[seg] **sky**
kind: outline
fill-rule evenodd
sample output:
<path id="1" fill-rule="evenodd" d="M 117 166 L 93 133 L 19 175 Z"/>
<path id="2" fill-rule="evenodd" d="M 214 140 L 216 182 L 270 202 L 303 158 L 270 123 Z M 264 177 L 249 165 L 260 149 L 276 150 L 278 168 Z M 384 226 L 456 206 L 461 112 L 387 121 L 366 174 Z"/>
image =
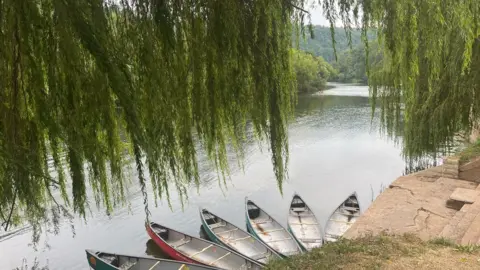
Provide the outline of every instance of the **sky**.
<path id="1" fill-rule="evenodd" d="M 317 5 L 315 8 L 311 8 L 307 9 L 309 10 L 311 14 L 312 24 L 315 25 L 329 26 L 329 23 L 327 19 L 323 16 L 323 12 L 321 7 Z"/>

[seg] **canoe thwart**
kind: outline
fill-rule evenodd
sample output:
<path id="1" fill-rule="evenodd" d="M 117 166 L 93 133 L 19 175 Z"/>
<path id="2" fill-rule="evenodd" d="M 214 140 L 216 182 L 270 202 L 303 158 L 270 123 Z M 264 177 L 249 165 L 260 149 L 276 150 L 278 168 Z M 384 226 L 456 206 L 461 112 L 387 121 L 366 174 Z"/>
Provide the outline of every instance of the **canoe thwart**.
<path id="1" fill-rule="evenodd" d="M 315 225 L 316 226 L 320 224 L 316 223 L 294 223 L 290 222 L 289 224 L 294 225 Z"/>
<path id="2" fill-rule="evenodd" d="M 189 256 L 192 258 L 202 253 L 207 250 L 213 246 L 211 243 L 210 245 L 195 253 Z"/>
<path id="3" fill-rule="evenodd" d="M 212 265 L 217 262 L 223 259 L 232 253 L 230 252 L 229 252 L 224 255 L 218 258 L 210 263 L 208 264 L 211 265 Z"/>
<path id="4" fill-rule="evenodd" d="M 284 241 L 290 240 L 292 239 L 291 237 L 287 237 L 287 238 L 278 239 L 267 241 L 265 242 L 270 243 Z"/>
<path id="5" fill-rule="evenodd" d="M 227 242 L 234 242 L 246 240 L 251 238 L 251 236 L 246 236 L 248 237 L 236 238 L 238 239 L 227 240 Z"/>
<path id="6" fill-rule="evenodd" d="M 172 246 L 176 248 L 180 247 L 181 246 L 190 242 L 192 240 L 189 238 L 185 238 L 187 237 L 183 238 L 175 242 L 170 244 Z"/>
<path id="7" fill-rule="evenodd" d="M 154 265 L 151 265 L 153 266 L 149 268 L 149 270 L 153 270 L 160 262 L 161 261 L 157 261 Z M 182 266 L 183 268 L 183 265 Z"/>
<path id="8" fill-rule="evenodd" d="M 216 232 L 214 233 L 218 235 L 221 234 L 233 232 L 238 230 L 238 228 L 233 228 L 235 229 L 228 230 L 226 231 Z"/>

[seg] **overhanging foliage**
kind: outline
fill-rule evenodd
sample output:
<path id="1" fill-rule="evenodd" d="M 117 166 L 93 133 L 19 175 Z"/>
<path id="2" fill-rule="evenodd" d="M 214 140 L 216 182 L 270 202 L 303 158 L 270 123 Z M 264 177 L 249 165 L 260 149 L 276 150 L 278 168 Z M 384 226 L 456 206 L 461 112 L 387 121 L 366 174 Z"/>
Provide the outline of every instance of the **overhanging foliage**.
<path id="1" fill-rule="evenodd" d="M 239 145 L 245 136 L 246 120 L 251 121 L 258 137 L 269 141 L 275 173 L 280 188 L 285 175 L 288 154 L 286 123 L 291 114 L 295 99 L 294 83 L 289 57 L 293 21 L 303 21 L 302 12 L 295 5 L 303 6 L 302 1 L 266 0 L 247 1 L 229 0 L 193 0 L 175 1 L 139 0 L 129 1 L 77 0 L 1 0 L 0 6 L 0 218 L 7 228 L 9 222 L 25 219 L 34 224 L 47 219 L 47 209 L 52 206 L 59 211 L 51 191 L 56 188 L 60 190 L 65 203 L 71 203 L 75 212 L 84 215 L 87 204 L 86 188 L 88 180 L 97 203 L 104 206 L 108 213 L 124 196 L 124 163 L 127 150 L 134 156 L 140 184 L 144 188 L 147 168 L 156 196 L 168 195 L 168 185 L 173 182 L 182 198 L 186 195 L 186 184 L 199 181 L 195 141 L 199 141 L 217 168 L 225 174 L 228 170 L 226 155 L 227 145 L 232 144 L 240 157 L 243 149 Z"/>

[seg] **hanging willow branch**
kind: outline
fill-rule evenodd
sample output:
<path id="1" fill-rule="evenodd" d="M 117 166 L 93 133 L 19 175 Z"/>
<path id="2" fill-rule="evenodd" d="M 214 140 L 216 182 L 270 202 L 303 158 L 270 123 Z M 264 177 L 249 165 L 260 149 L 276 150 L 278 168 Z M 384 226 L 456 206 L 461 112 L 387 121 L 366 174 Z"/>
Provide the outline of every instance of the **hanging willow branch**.
<path id="1" fill-rule="evenodd" d="M 97 205 L 105 207 L 107 213 L 124 200 L 125 163 L 132 159 L 136 165 L 142 189 L 149 179 L 157 197 L 168 196 L 169 185 L 174 185 L 183 201 L 186 197 L 186 184 L 199 182 L 196 146 L 200 143 L 219 171 L 228 174 L 227 147 L 233 146 L 238 156 L 242 156 L 247 121 L 251 122 L 258 137 L 269 141 L 275 173 L 280 189 L 286 173 L 288 151 L 286 126 L 293 109 L 296 93 L 289 52 L 293 24 L 302 23 L 304 1 L 266 0 L 247 1 L 229 0 L 162 0 L 107 1 L 101 0 L 1 0 L 0 5 L 0 212 L 6 214 L 11 208 L 16 221 L 26 220 L 35 225 L 47 218 L 46 212 L 49 206 L 58 207 L 50 189 L 55 182 L 64 204 L 73 206 L 74 211 L 84 217 L 88 203 L 87 189 L 91 189 Z"/>
<path id="2" fill-rule="evenodd" d="M 480 38 L 480 0 L 431 0 L 427 1 L 409 0 L 319 0 L 333 26 L 339 16 L 348 30 L 351 26 L 349 18 L 353 16 L 355 21 L 361 21 L 362 31 L 365 37 L 368 29 L 375 28 L 378 34 L 380 47 L 384 53 L 382 62 L 367 63 L 370 88 L 373 99 L 373 110 L 377 105 L 380 107 L 383 126 L 389 135 L 403 138 L 404 155 L 409 159 L 415 160 L 445 150 L 447 146 L 459 132 L 469 132 L 480 118 Z M 369 50 L 366 38 L 364 38 L 367 55 Z"/>

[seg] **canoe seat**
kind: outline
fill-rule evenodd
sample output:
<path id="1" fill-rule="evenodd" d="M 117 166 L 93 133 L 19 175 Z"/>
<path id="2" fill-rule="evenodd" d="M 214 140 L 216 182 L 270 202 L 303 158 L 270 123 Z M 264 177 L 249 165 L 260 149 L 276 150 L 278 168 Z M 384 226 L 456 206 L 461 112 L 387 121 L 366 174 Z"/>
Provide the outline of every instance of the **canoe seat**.
<path id="1" fill-rule="evenodd" d="M 216 229 L 215 228 L 227 226 L 225 225 L 227 224 L 220 222 L 219 223 L 211 224 L 208 226 L 212 229 Z"/>
<path id="2" fill-rule="evenodd" d="M 247 236 L 245 237 L 240 238 L 229 240 L 226 241 L 228 242 L 234 242 L 250 239 L 251 237 L 252 236 Z"/>
<path id="3" fill-rule="evenodd" d="M 359 211 L 359 208 L 355 207 L 352 207 L 347 206 L 343 207 L 344 210 L 351 211 L 355 211 L 355 212 Z"/>
<path id="4" fill-rule="evenodd" d="M 170 244 L 172 246 L 175 248 L 177 248 L 185 244 L 190 242 L 192 240 L 189 238 L 185 237 L 177 241 Z"/>
<path id="5" fill-rule="evenodd" d="M 267 241 L 264 242 L 269 243 L 284 241 L 285 241 L 293 239 L 291 237 L 287 237 L 287 238 L 278 239 Z"/>
<path id="6" fill-rule="evenodd" d="M 292 211 L 297 212 L 301 212 L 306 211 L 306 208 L 304 207 L 294 207 L 296 208 L 291 208 Z"/>
<path id="7" fill-rule="evenodd" d="M 280 231 L 284 231 L 284 230 L 283 228 L 279 228 L 279 229 L 266 230 L 262 231 L 262 234 L 264 234 Z"/>
<path id="8" fill-rule="evenodd" d="M 299 238 L 300 241 L 307 243 L 321 243 L 322 241 L 322 239 L 305 238 L 304 238 Z"/>
<path id="9" fill-rule="evenodd" d="M 252 220 L 253 223 L 258 224 L 269 223 L 273 221 L 272 219 L 267 219 L 265 220 L 260 220 L 258 221 Z"/>
<path id="10" fill-rule="evenodd" d="M 297 223 L 291 222 L 288 224 L 293 225 L 304 225 L 306 226 L 311 225 L 315 225 L 315 226 L 320 224 L 316 223 Z"/>
<path id="11" fill-rule="evenodd" d="M 293 250 L 295 251 L 283 252 L 282 253 L 283 255 L 288 256 L 295 255 L 301 253 L 297 250 Z"/>

